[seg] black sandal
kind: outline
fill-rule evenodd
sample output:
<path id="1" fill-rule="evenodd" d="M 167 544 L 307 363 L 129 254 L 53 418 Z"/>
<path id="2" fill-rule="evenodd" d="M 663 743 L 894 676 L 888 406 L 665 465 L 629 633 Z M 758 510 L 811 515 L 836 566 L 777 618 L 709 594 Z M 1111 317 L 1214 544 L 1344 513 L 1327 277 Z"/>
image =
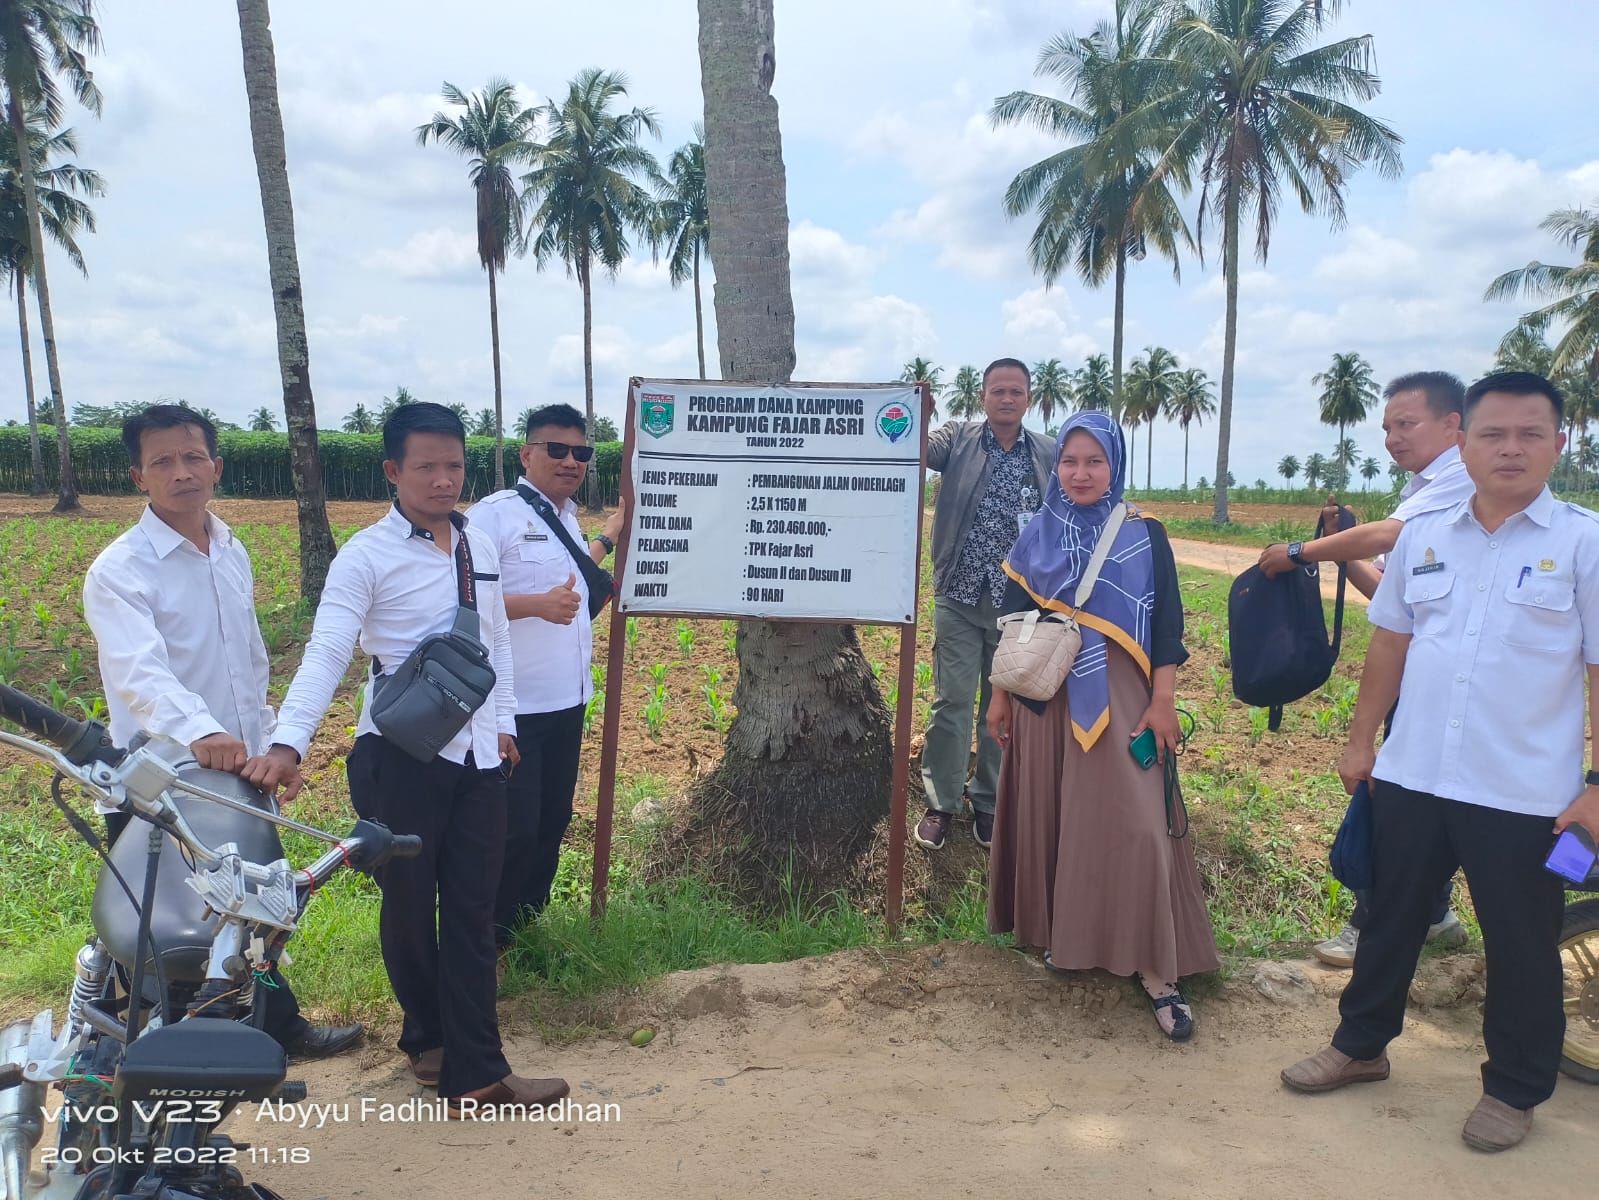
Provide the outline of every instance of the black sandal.
<path id="1" fill-rule="evenodd" d="M 1193 1037 L 1194 1027 L 1191 1011 L 1183 1011 L 1191 1006 L 1178 984 L 1173 994 L 1156 998 L 1149 995 L 1142 976 L 1135 973 L 1134 977 L 1156 1017 L 1157 1027 L 1170 1041 L 1181 1043 L 1189 1041 Z M 1164 1008 L 1171 1008 L 1173 1017 L 1173 1028 L 1169 1033 L 1159 1021 L 1159 1011 Z"/>

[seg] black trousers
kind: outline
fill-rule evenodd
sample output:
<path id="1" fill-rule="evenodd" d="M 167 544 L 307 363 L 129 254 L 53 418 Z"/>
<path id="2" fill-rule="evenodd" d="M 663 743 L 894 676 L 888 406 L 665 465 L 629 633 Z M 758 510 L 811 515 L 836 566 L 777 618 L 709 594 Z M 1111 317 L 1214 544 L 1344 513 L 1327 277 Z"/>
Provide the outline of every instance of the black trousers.
<path id="1" fill-rule="evenodd" d="M 261 1015 L 261 1028 L 281 1044 L 287 1046 L 306 1032 L 310 1025 L 301 1014 L 294 992 L 275 966 L 267 978 L 276 987 L 266 986 L 258 982 L 254 990 L 255 1003 Z M 134 819 L 130 814 L 118 812 L 104 814 L 107 831 L 107 846 L 113 844 Z"/>
<path id="2" fill-rule="evenodd" d="M 441 1046 L 444 1053 L 438 1093 L 447 1098 L 488 1086 L 511 1073 L 503 1053 L 495 1005 L 497 988 L 492 920 L 505 831 L 505 783 L 499 769 L 478 770 L 470 755 L 464 765 L 441 759 L 422 764 L 379 735 L 360 736 L 346 760 L 352 802 L 359 816 L 385 822 L 394 832 L 420 835 L 423 851 L 415 858 L 394 860 L 377 873 L 382 895 L 380 940 L 386 971 L 405 1016 L 398 1048 L 412 1056 Z"/>
<path id="3" fill-rule="evenodd" d="M 516 926 L 529 914 L 536 914 L 548 903 L 558 867 L 561 844 L 571 819 L 579 768 L 584 706 L 578 705 L 561 711 L 517 715 L 517 744 L 521 759 L 508 778 L 506 847 L 495 913 L 496 941 L 502 947 L 509 944 Z"/>
<path id="4" fill-rule="evenodd" d="M 1364 930 L 1371 921 L 1373 901 L 1373 891 L 1369 889 L 1355 889 L 1356 906 L 1348 924 L 1357 930 Z M 1436 897 L 1430 915 L 1429 925 L 1434 925 L 1444 920 L 1452 905 L 1453 879 L 1452 875 L 1444 883 Z"/>
<path id="5" fill-rule="evenodd" d="M 1401 1032 L 1408 991 L 1439 889 L 1459 866 L 1465 873 L 1485 942 L 1487 979 L 1483 1032 L 1489 1060 L 1482 1067 L 1483 1092 L 1513 1107 L 1526 1110 L 1548 1099 L 1554 1090 L 1565 1027 L 1558 943 L 1564 904 L 1563 882 L 1542 866 L 1553 843 L 1552 818 L 1514 813 L 1445 799 L 1378 781 L 1372 791 L 1375 883 L 1369 923 L 1363 927 L 1352 976 L 1340 1002 L 1341 1022 L 1331 1042 L 1338 1050 L 1357 1059 L 1373 1059 Z"/>

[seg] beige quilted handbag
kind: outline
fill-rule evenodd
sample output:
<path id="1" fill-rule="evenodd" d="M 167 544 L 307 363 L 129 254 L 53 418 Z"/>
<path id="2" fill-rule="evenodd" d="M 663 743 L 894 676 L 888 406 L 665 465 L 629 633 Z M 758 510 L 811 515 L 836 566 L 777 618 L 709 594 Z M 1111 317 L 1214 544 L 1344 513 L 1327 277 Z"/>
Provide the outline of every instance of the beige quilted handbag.
<path id="1" fill-rule="evenodd" d="M 1037 608 L 1000 617 L 997 622 L 1002 636 L 994 654 L 990 676 L 991 684 L 1017 696 L 1037 701 L 1048 701 L 1059 691 L 1081 647 L 1082 638 L 1075 615 L 1089 599 L 1108 553 L 1126 516 L 1126 506 L 1118 506 L 1110 513 L 1074 595 L 1078 604 L 1071 614 L 1040 612 Z"/>

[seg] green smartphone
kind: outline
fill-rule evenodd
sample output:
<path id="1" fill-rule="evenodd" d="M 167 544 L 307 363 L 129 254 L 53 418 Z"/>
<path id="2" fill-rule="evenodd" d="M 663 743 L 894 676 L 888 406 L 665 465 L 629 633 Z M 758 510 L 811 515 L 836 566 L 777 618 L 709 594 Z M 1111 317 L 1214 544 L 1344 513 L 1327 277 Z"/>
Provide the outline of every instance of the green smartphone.
<path id="1" fill-rule="evenodd" d="M 1157 763 L 1158 751 L 1156 737 L 1152 728 L 1146 728 L 1143 732 L 1131 740 L 1129 748 L 1131 754 L 1142 768 L 1149 769 Z"/>

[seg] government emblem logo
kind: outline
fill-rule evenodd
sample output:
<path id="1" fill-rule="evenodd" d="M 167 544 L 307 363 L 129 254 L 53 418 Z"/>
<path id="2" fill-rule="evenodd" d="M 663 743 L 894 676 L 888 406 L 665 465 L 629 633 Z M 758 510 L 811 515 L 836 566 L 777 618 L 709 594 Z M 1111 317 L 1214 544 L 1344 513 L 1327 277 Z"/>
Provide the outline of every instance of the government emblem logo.
<path id="1" fill-rule="evenodd" d="M 674 398 L 670 395 L 644 393 L 641 398 L 641 428 L 653 437 L 659 438 L 672 431 L 674 415 Z"/>
<path id="2" fill-rule="evenodd" d="M 879 409 L 876 418 L 876 428 L 878 435 L 893 444 L 905 438 L 912 432 L 913 420 L 910 408 L 901 402 L 890 402 Z"/>

